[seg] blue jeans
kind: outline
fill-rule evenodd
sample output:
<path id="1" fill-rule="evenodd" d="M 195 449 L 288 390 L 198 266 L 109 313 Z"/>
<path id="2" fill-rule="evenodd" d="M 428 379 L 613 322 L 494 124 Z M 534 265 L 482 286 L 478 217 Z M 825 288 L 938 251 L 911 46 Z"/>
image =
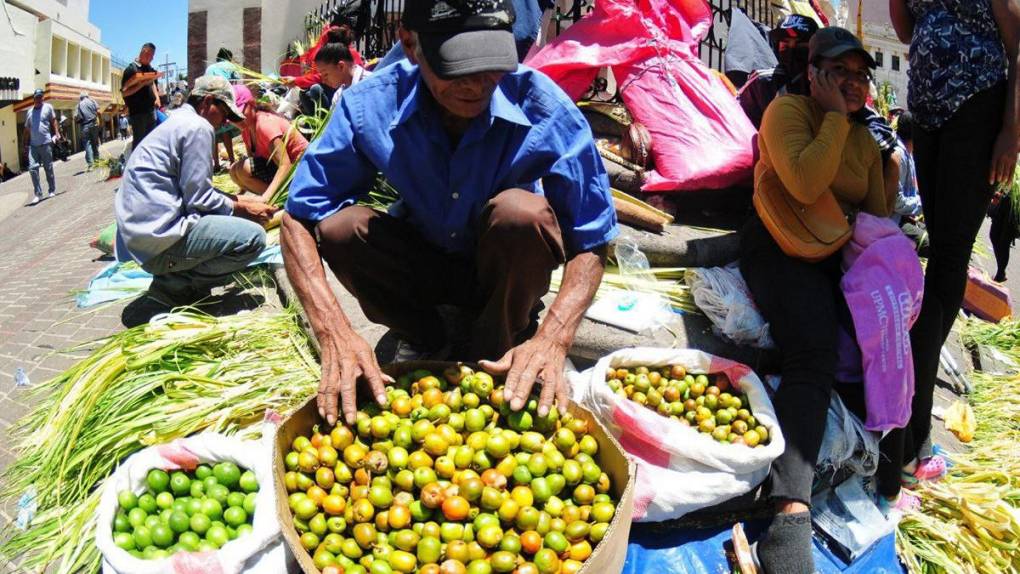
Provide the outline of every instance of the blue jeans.
<path id="1" fill-rule="evenodd" d="M 48 185 L 49 194 L 55 193 L 55 178 L 53 168 L 53 160 L 51 144 L 41 144 L 43 145 L 30 146 L 28 157 L 29 161 L 28 168 L 31 175 L 35 195 L 39 198 L 43 196 L 39 172 L 40 164 L 44 169 Z"/>
<path id="2" fill-rule="evenodd" d="M 199 218 L 185 236 L 164 252 L 146 261 L 141 267 L 155 276 L 149 293 L 162 302 L 176 305 L 193 303 L 208 293 L 209 288 L 229 282 L 232 274 L 245 268 L 264 249 L 266 236 L 263 227 L 253 222 L 233 216 L 210 215 Z"/>
<path id="3" fill-rule="evenodd" d="M 91 167 L 95 159 L 98 159 L 99 150 L 98 145 L 97 131 L 98 127 L 95 123 L 82 126 L 80 135 L 81 139 L 81 145 L 85 152 L 85 158 L 88 166 Z"/>

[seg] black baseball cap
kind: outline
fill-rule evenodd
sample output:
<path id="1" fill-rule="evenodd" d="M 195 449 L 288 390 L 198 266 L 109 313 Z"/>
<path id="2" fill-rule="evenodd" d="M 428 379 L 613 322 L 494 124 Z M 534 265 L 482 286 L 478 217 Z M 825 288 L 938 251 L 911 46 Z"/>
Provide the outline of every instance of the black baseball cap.
<path id="1" fill-rule="evenodd" d="M 512 31 L 515 15 L 511 0 L 408 0 L 405 4 L 402 21 L 405 29 L 417 32 L 423 53 L 431 68 L 440 78 L 449 79 L 481 72 L 510 72 L 517 69 L 517 51 Z"/>
<path id="2" fill-rule="evenodd" d="M 807 41 L 818 31 L 819 27 L 817 22 L 812 18 L 799 14 L 790 14 L 785 17 L 775 28 L 770 31 L 769 36 L 773 44 L 778 44 L 782 39 L 789 38 L 793 38 L 802 41 Z"/>
<path id="3" fill-rule="evenodd" d="M 819 58 L 837 58 L 849 52 L 856 52 L 865 58 L 868 66 L 873 69 L 877 67 L 872 55 L 865 49 L 858 38 L 848 30 L 838 27 L 827 27 L 821 29 L 813 35 L 809 43 L 809 60 L 815 64 Z"/>

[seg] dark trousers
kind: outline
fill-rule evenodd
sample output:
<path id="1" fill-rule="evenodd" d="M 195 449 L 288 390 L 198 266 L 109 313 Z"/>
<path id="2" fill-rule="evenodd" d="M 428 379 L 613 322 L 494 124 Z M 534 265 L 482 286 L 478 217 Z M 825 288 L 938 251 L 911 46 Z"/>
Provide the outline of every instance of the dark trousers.
<path id="1" fill-rule="evenodd" d="M 482 358 L 496 360 L 526 336 L 534 308 L 549 289 L 551 272 L 565 260 L 562 236 L 554 213 L 545 198 L 523 190 L 510 188 L 490 199 L 481 213 L 476 251 L 466 256 L 448 255 L 427 242 L 409 223 L 360 205 L 346 208 L 318 224 L 320 254 L 346 289 L 354 295 L 368 318 L 393 330 L 399 337 L 426 349 L 439 349 L 447 343 L 445 330 L 436 306 L 443 304 L 466 305 L 475 317 L 469 349 L 456 359 L 473 360 Z"/>
<path id="2" fill-rule="evenodd" d="M 919 127 L 915 130 L 914 155 L 918 183 L 930 244 L 922 307 L 918 319 L 910 331 L 915 374 L 915 393 L 913 398 L 911 419 L 907 427 L 890 432 L 882 442 L 882 463 L 879 470 L 880 490 L 889 497 L 898 492 L 902 465 L 917 457 L 930 435 L 934 388 L 938 372 L 940 351 L 960 310 L 966 284 L 968 266 L 975 238 L 985 216 L 994 188 L 988 181 L 994 143 L 1002 126 L 1006 92 L 1005 83 L 972 96 L 939 130 L 927 130 Z"/>
<path id="3" fill-rule="evenodd" d="M 770 494 L 773 500 L 792 500 L 810 504 L 815 465 L 822 442 L 831 395 L 834 386 L 837 357 L 837 334 L 840 323 L 846 324 L 849 314 L 839 286 L 841 257 L 839 253 L 821 262 L 811 263 L 790 257 L 783 253 L 756 215 L 742 231 L 740 269 L 757 306 L 770 325 L 771 332 L 781 354 L 781 382 L 773 400 L 778 420 L 786 441 L 786 451 L 772 464 Z"/>
<path id="4" fill-rule="evenodd" d="M 147 112 L 128 116 L 132 131 L 132 149 L 137 148 L 145 137 L 156 127 L 156 119 L 154 109 Z"/>
<path id="5" fill-rule="evenodd" d="M 997 281 L 1005 279 L 1010 256 L 1010 251 L 1018 235 L 1018 214 L 1014 208 L 1013 201 L 1010 195 L 1005 195 L 992 212 L 989 236 L 992 246 L 997 268 L 996 277 Z"/>

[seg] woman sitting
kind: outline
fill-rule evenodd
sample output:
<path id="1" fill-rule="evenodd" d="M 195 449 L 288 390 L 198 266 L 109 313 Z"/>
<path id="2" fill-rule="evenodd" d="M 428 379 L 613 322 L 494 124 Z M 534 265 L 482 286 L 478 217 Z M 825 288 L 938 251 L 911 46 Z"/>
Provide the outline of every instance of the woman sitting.
<path id="1" fill-rule="evenodd" d="M 249 156 L 247 160 L 238 160 L 231 166 L 230 175 L 233 181 L 244 190 L 257 194 L 268 203 L 287 178 L 293 164 L 299 160 L 309 143 L 289 121 L 273 112 L 261 108 L 247 88 L 235 86 L 235 101 L 245 114 L 244 121 L 232 122 L 240 131 Z"/>
<path id="2" fill-rule="evenodd" d="M 327 34 L 327 41 L 318 51 L 315 56 L 315 64 L 320 76 L 320 83 L 333 92 L 331 105 L 335 105 L 340 98 L 344 90 L 354 84 L 359 82 L 370 74 L 362 66 L 357 63 L 349 44 L 347 44 L 348 36 L 337 27 Z"/>
<path id="3" fill-rule="evenodd" d="M 777 416 L 787 444 L 785 452 L 773 463 L 768 492 L 776 513 L 770 527 L 756 546 L 756 555 L 766 574 L 814 573 L 810 508 L 815 465 L 821 445 L 836 372 L 838 326 L 850 324 L 848 308 L 840 290 L 841 256 L 839 249 L 823 260 L 814 262 L 786 254 L 756 214 L 742 232 L 740 268 L 754 299 L 767 321 L 782 357 L 781 382 L 774 399 Z M 755 193 L 784 194 L 802 204 L 812 205 L 821 200 L 836 201 L 847 217 L 861 211 L 886 218 L 892 208 L 885 192 L 881 159 L 877 144 L 865 126 L 850 119 L 865 105 L 875 62 L 853 34 L 839 27 L 820 29 L 809 42 L 810 96 L 788 95 L 775 99 L 765 112 L 759 137 L 760 158 L 755 170 Z"/>

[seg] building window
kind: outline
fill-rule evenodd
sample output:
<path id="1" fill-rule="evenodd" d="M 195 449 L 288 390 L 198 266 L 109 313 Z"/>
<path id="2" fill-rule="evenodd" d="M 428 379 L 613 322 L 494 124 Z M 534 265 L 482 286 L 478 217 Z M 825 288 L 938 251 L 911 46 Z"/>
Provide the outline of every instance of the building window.
<path id="1" fill-rule="evenodd" d="M 875 61 L 878 68 L 882 68 L 884 64 L 883 59 L 884 61 L 884 54 L 880 51 L 876 51 L 875 54 Z"/>
<path id="2" fill-rule="evenodd" d="M 900 69 L 900 60 L 899 56 L 895 55 L 894 54 L 891 58 L 891 67 L 893 71 L 899 71 Z"/>

